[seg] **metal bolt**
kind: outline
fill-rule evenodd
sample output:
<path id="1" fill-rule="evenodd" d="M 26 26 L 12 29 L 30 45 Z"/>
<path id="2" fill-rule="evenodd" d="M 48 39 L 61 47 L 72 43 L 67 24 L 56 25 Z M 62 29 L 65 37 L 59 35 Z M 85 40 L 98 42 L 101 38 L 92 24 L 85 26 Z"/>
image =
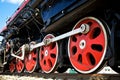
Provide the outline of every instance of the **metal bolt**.
<path id="1" fill-rule="evenodd" d="M 83 34 L 85 34 L 89 32 L 90 28 L 91 27 L 87 24 L 82 24 L 80 27 L 82 31 Z"/>

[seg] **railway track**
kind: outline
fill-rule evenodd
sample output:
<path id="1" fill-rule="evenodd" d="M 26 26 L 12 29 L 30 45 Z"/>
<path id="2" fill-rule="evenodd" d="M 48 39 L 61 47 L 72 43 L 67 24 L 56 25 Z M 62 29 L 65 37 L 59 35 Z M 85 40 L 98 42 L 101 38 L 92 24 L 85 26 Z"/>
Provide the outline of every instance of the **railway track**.
<path id="1" fill-rule="evenodd" d="M 0 76 L 4 75 L 5 76 L 12 76 L 17 77 L 15 76 L 19 77 L 17 76 L 21 77 L 25 77 L 29 78 L 30 76 L 30 78 L 34 77 L 34 79 L 37 78 L 35 79 L 39 78 L 46 79 L 61 80 L 120 80 L 120 74 L 90 74 L 86 75 L 80 74 L 74 74 L 70 73 L 72 74 L 66 73 L 54 73 L 50 74 L 42 73 L 34 73 L 36 72 L 32 73 L 25 73 L 27 72 L 23 73 L 19 74 L 20 73 L 12 73 L 6 72 L 1 74 L 0 75 Z M 24 78 L 22 79 L 24 80 Z M 17 80 L 19 80 L 18 78 Z"/>
<path id="2" fill-rule="evenodd" d="M 19 73 L 15 72 L 16 73 L 11 73 L 8 71 L 6 71 L 2 73 L 0 73 L 0 78 L 3 77 L 6 79 L 4 80 L 120 80 L 120 74 L 119 74 L 115 72 L 110 68 L 108 67 L 104 67 L 99 73 L 93 74 L 80 74 L 73 70 L 74 69 L 69 69 L 64 73 L 57 73 L 57 72 L 49 74 L 45 73 L 43 73 L 40 71 L 35 72 L 31 73 L 29 73 L 25 71 L 23 73 Z M 0 80 L 2 80 L 1 78 Z"/>

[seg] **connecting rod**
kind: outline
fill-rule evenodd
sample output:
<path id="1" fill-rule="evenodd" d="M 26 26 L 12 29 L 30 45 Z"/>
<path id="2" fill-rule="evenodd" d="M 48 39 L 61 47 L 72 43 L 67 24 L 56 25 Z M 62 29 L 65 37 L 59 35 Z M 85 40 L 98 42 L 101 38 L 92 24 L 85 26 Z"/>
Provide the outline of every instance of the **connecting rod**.
<path id="1" fill-rule="evenodd" d="M 46 39 L 43 41 L 39 43 L 35 44 L 29 44 L 31 45 L 27 44 L 25 44 L 21 47 L 22 48 L 18 50 L 15 54 L 13 53 L 12 52 L 11 56 L 18 58 L 22 60 L 24 60 L 25 53 L 29 51 L 31 51 L 37 48 L 45 45 L 49 45 L 49 44 L 57 41 L 68 37 L 79 33 L 85 34 L 89 32 L 90 28 L 88 24 L 83 24 L 78 28 L 63 34 L 55 37 L 51 39 Z M 22 54 L 22 56 L 19 56 L 19 54 Z"/>

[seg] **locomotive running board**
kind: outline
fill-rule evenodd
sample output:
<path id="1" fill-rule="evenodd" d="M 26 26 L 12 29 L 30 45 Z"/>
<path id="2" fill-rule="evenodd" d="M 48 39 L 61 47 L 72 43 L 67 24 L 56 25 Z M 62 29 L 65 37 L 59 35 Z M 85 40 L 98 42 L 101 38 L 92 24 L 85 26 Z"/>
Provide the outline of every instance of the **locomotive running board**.
<path id="1" fill-rule="evenodd" d="M 50 43 L 55 42 L 57 41 L 68 37 L 79 33 L 85 34 L 89 32 L 89 28 L 90 29 L 88 24 L 83 24 L 78 28 L 76 29 L 63 34 L 51 39 L 46 39 L 43 41 L 37 44 L 32 44 L 28 45 L 30 44 L 25 44 L 15 53 L 14 53 L 11 51 L 12 54 L 10 55 L 17 58 L 21 60 L 24 60 L 25 53 L 29 51 L 31 51 L 39 47 L 50 44 Z M 23 54 L 20 56 L 18 55 Z"/>

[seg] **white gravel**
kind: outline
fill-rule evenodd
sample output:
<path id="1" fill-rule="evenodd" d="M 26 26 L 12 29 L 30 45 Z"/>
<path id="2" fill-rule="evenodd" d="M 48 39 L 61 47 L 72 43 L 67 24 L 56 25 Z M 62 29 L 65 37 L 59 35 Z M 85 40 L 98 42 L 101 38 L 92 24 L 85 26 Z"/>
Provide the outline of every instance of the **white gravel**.
<path id="1" fill-rule="evenodd" d="M 46 79 L 34 77 L 30 77 L 22 76 L 23 77 L 19 76 L 14 76 L 4 75 L 0 75 L 0 80 L 54 80 L 52 79 Z"/>

